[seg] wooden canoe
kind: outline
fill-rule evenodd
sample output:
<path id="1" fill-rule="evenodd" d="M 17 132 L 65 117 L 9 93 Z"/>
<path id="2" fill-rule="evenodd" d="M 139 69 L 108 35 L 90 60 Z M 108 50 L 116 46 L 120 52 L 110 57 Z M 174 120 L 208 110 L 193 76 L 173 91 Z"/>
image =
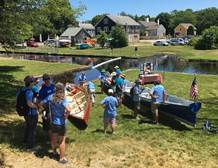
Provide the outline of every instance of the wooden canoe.
<path id="1" fill-rule="evenodd" d="M 69 83 L 67 83 L 66 86 L 66 96 L 69 102 L 70 106 L 71 110 L 72 109 L 68 118 L 69 121 L 79 129 L 81 130 L 85 130 L 86 129 L 88 125 L 88 121 L 91 108 L 91 103 L 89 94 L 88 94 L 86 89 L 82 87 Z"/>

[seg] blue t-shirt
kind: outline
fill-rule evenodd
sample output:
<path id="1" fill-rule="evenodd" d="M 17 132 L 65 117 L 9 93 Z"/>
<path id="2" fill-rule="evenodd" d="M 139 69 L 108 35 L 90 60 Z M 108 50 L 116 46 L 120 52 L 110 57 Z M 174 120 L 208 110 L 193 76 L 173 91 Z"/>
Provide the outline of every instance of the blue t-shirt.
<path id="1" fill-rule="evenodd" d="M 133 101 L 135 102 L 139 102 L 140 100 L 140 96 L 139 96 L 142 91 L 141 87 L 139 85 L 135 85 L 133 89 Z"/>
<path id="2" fill-rule="evenodd" d="M 95 84 L 93 82 L 89 81 L 88 84 L 88 86 L 87 86 L 90 91 L 92 89 L 95 90 Z"/>
<path id="3" fill-rule="evenodd" d="M 112 96 L 108 96 L 102 100 L 101 103 L 101 104 L 105 105 L 105 108 L 104 113 L 105 117 L 115 117 L 117 115 L 116 108 L 118 106 L 118 102 L 116 98 Z"/>
<path id="4" fill-rule="evenodd" d="M 153 87 L 151 91 L 151 94 L 153 94 L 155 98 L 154 102 L 158 103 L 162 103 L 163 102 L 164 88 L 162 85 L 157 85 Z"/>
<path id="5" fill-rule="evenodd" d="M 66 108 L 69 103 L 67 99 L 65 97 L 65 99 L 59 102 L 55 102 L 51 101 L 50 104 L 51 115 L 52 123 L 56 125 L 65 125 L 65 118 L 64 116 Z"/>
<path id="6" fill-rule="evenodd" d="M 29 102 L 27 101 L 33 102 L 33 91 L 30 89 L 25 87 L 24 89 L 26 90 L 27 89 L 27 91 L 25 93 L 26 98 L 27 102 Z M 29 112 L 28 110 L 27 115 L 38 115 L 37 108 L 29 108 Z"/>
<path id="7" fill-rule="evenodd" d="M 39 100 L 43 100 L 47 97 L 52 94 L 54 94 L 55 86 L 55 85 L 51 83 L 49 86 L 47 86 L 44 84 L 43 83 L 42 87 L 39 92 Z"/>
<path id="8" fill-rule="evenodd" d="M 119 69 L 117 69 L 115 70 L 116 74 L 121 74 L 123 72 Z"/>

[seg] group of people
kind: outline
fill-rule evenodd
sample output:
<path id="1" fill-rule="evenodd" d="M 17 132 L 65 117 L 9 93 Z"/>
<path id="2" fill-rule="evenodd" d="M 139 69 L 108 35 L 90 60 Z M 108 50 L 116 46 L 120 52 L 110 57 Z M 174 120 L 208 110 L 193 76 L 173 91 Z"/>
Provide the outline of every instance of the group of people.
<path id="1" fill-rule="evenodd" d="M 106 84 L 108 86 L 106 88 L 110 88 L 113 92 L 118 101 L 118 104 L 122 103 L 123 93 L 125 90 L 126 83 L 125 76 L 122 72 L 118 66 L 114 66 L 115 71 L 110 74 L 107 74 L 105 70 L 101 70 L 101 75 L 99 78 L 101 82 L 101 84 L 102 92 L 105 88 Z M 150 94 L 152 102 L 151 105 L 151 110 L 153 114 L 154 118 L 154 123 L 159 124 L 159 113 L 158 109 L 160 104 L 165 102 L 167 97 L 167 95 L 165 89 L 163 85 L 161 85 L 161 81 L 158 81 L 154 82 L 154 85 L 151 90 Z M 135 84 L 134 85 L 131 89 L 130 94 L 131 94 L 134 106 L 133 114 L 132 114 L 134 118 L 138 118 L 137 117 L 140 112 L 141 103 L 140 96 L 140 95 L 143 91 L 143 86 L 142 88 L 141 83 L 140 78 L 135 80 Z M 149 67 L 145 67 L 150 70 L 151 68 Z M 151 73 L 149 70 L 149 74 Z"/>
<path id="2" fill-rule="evenodd" d="M 49 75 L 47 74 L 42 75 L 43 83 L 40 83 L 38 79 L 37 79 L 32 76 L 25 76 L 24 81 L 25 85 L 20 92 L 24 92 L 28 108 L 26 114 L 24 115 L 26 126 L 23 142 L 25 143 L 28 150 L 34 150 L 36 137 L 36 131 L 38 120 L 38 116 L 39 112 L 42 112 L 43 128 L 47 133 L 50 140 L 54 158 L 55 157 L 59 157 L 59 163 L 67 163 L 67 159 L 65 157 L 65 139 L 66 129 L 65 122 L 71 110 L 67 99 L 65 95 L 65 86 L 61 83 L 53 84 Z M 122 72 L 118 66 L 114 66 L 115 71 L 108 75 L 105 70 L 102 70 L 99 79 L 101 83 L 101 89 L 105 91 L 103 87 L 107 84 L 111 86 L 106 89 L 108 96 L 104 98 L 101 102 L 104 108 L 104 115 L 103 119 L 104 127 L 105 134 L 109 125 L 111 125 L 112 134 L 114 133 L 116 125 L 117 107 L 122 103 L 122 99 L 126 83 L 125 76 Z M 152 99 L 152 103 L 151 108 L 154 115 L 154 119 L 155 123 L 159 124 L 159 117 L 158 106 L 166 100 L 166 93 L 164 88 L 160 82 L 155 82 L 154 86 L 151 90 L 150 95 Z M 134 111 L 133 115 L 135 118 L 139 114 L 140 108 L 140 95 L 143 90 L 141 83 L 138 78 L 131 90 L 132 98 L 134 105 Z M 79 78 L 80 85 L 87 86 L 87 89 L 92 99 L 93 106 L 95 102 L 95 84 L 91 81 L 87 82 L 87 79 L 84 73 L 82 73 Z M 57 150 L 59 147 L 60 154 L 58 154 Z"/>
<path id="3" fill-rule="evenodd" d="M 32 76 L 26 76 L 24 79 L 25 86 L 19 91 L 18 96 L 22 91 L 25 95 L 25 98 L 28 108 L 24 116 L 25 121 L 26 125 L 23 142 L 25 143 L 26 147 L 29 151 L 35 151 L 36 131 L 38 120 L 38 115 L 41 110 L 42 112 L 43 128 L 47 133 L 49 137 L 51 144 L 53 152 L 53 157 L 59 157 L 59 162 L 65 164 L 63 163 L 67 163 L 67 159 L 65 157 L 65 136 L 66 130 L 65 125 L 65 121 L 69 114 L 70 110 L 68 102 L 65 96 L 65 88 L 62 83 L 58 83 L 55 85 L 51 83 L 51 79 L 48 74 L 44 74 L 42 78 L 44 82 L 40 84 L 38 80 Z M 57 151 L 58 147 L 60 151 L 60 156 Z"/>

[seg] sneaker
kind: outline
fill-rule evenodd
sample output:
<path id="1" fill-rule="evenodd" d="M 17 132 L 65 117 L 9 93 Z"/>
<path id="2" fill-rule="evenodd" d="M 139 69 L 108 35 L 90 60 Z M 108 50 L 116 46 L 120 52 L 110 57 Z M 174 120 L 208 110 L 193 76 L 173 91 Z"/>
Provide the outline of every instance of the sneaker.
<path id="1" fill-rule="evenodd" d="M 65 164 L 68 163 L 67 159 L 65 158 L 60 160 L 59 159 L 59 163 Z"/>

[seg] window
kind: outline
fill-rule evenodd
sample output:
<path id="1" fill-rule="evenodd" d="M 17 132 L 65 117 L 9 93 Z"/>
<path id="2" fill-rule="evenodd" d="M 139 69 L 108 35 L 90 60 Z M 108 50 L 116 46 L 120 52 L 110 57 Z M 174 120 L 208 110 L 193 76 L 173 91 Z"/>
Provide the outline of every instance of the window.
<path id="1" fill-rule="evenodd" d="M 101 31 L 101 27 L 97 27 L 97 33 L 100 33 Z"/>
<path id="2" fill-rule="evenodd" d="M 105 32 L 109 32 L 109 28 L 106 26 L 105 25 L 104 30 Z"/>
<path id="3" fill-rule="evenodd" d="M 104 24 L 108 24 L 109 21 L 108 18 L 105 18 L 104 20 Z"/>

